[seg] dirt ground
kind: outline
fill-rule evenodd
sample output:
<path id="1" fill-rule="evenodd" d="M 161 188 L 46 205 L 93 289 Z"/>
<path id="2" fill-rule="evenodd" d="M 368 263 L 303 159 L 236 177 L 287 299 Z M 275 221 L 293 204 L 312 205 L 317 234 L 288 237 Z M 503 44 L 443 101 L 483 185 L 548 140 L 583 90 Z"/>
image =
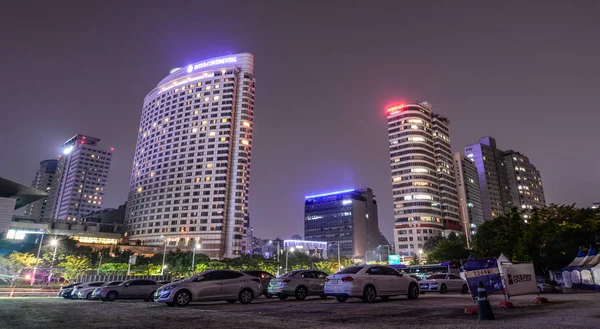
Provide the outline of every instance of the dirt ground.
<path id="1" fill-rule="evenodd" d="M 260 297 L 248 305 L 228 304 L 224 302 L 198 303 L 183 308 L 171 307 L 152 302 L 134 301 L 107 302 L 34 297 L 0 298 L 0 328 L 20 329 L 85 328 L 252 328 L 260 329 L 313 328 L 417 328 L 415 327 L 438 328 L 487 327 L 500 328 L 600 328 L 600 293 L 583 293 L 579 294 L 547 294 L 550 303 L 543 305 L 533 304 L 534 295 L 513 297 L 514 309 L 499 309 L 498 304 L 504 299 L 500 296 L 490 296 L 496 319 L 495 321 L 478 322 L 476 315 L 464 314 L 464 308 L 473 306 L 470 297 L 458 294 L 427 294 L 414 301 L 401 297 L 366 305 L 357 299 L 351 299 L 346 303 L 339 303 L 332 299 L 310 298 L 304 301 L 268 299 Z"/>

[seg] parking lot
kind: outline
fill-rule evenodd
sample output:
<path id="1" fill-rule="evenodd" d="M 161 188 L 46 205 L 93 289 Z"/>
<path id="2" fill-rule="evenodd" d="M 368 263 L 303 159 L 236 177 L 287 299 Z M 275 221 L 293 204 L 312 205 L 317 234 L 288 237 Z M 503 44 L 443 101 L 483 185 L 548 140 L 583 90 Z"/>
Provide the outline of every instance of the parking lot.
<path id="1" fill-rule="evenodd" d="M 579 294 L 559 294 L 547 295 L 551 303 L 544 305 L 533 305 L 534 295 L 513 297 L 516 308 L 507 310 L 497 308 L 498 303 L 503 300 L 501 296 L 490 296 L 497 320 L 478 325 L 477 316 L 464 314 L 464 308 L 473 306 L 469 296 L 457 294 L 426 294 L 415 301 L 400 297 L 365 305 L 357 299 L 351 299 L 346 303 L 339 303 L 332 299 L 310 298 L 304 301 L 257 298 L 250 305 L 228 304 L 224 302 L 196 303 L 184 308 L 170 307 L 152 302 L 132 301 L 107 302 L 37 297 L 0 298 L 0 328 L 167 328 L 258 328 L 262 329 L 303 328 L 410 328 L 417 327 L 440 328 L 470 327 L 474 325 L 499 328 L 597 328 L 600 320 L 600 302 L 596 293 Z"/>

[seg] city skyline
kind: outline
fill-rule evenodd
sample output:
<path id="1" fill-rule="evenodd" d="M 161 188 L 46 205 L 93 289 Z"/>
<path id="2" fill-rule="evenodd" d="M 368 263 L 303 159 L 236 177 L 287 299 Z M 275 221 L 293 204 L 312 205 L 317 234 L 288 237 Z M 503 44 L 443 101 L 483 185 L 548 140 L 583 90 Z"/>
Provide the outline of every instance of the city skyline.
<path id="1" fill-rule="evenodd" d="M 294 14 L 283 14 L 279 5 L 255 4 L 254 9 L 271 14 L 265 23 L 249 18 L 241 24 L 248 8 L 241 5 L 227 13 L 234 17 L 221 25 L 218 18 L 207 18 L 194 24 L 194 7 L 175 18 L 161 17 L 171 4 L 156 4 L 134 19 L 124 14 L 140 10 L 133 4 L 95 10 L 95 19 L 75 19 L 90 9 L 77 2 L 65 10 L 41 3 L 30 24 L 17 18 L 30 10 L 22 4 L 9 3 L 7 12 L 16 12 L 0 22 L 8 50 L 0 67 L 10 85 L 0 90 L 4 109 L 17 109 L 5 117 L 6 125 L 0 136 L 0 173 L 5 177 L 28 185 L 41 160 L 57 157 L 62 142 L 78 131 L 98 136 L 115 149 L 104 205 L 114 208 L 126 200 L 143 96 L 172 68 L 237 51 L 248 51 L 255 54 L 258 84 L 251 193 L 249 210 L 255 237 L 289 236 L 303 232 L 303 196 L 326 191 L 365 186 L 373 187 L 378 199 L 381 231 L 391 240 L 393 212 L 387 145 L 385 109 L 388 105 L 427 99 L 452 122 L 452 151 L 458 151 L 483 136 L 495 136 L 500 145 L 508 145 L 526 155 L 542 174 L 546 203 L 575 203 L 584 208 L 597 201 L 599 156 L 594 150 L 595 125 L 600 114 L 593 112 L 599 70 L 592 60 L 600 55 L 599 45 L 588 42 L 599 25 L 592 15 L 595 2 L 579 2 L 577 8 L 562 3 L 544 7 L 522 4 L 497 8 L 484 4 L 403 4 L 342 8 L 329 4 L 300 6 Z M 572 163 L 589 163 L 591 171 L 567 171 Z M 586 119 L 576 125 L 565 124 L 566 112 Z M 404 20 L 397 20 L 397 12 L 427 13 L 426 18 L 407 14 Z M 213 24 L 227 29 L 209 28 L 210 33 L 198 35 L 196 29 Z M 209 3 L 204 9 L 217 13 L 225 7 Z M 300 24 L 317 11 L 311 26 Z M 426 22 L 427 28 L 411 28 L 411 24 L 421 23 Z M 422 50 L 413 54 L 403 51 L 408 47 Z M 361 40 L 370 40 L 367 47 L 357 46 Z M 350 23 L 354 18 L 362 22 L 360 27 Z"/>

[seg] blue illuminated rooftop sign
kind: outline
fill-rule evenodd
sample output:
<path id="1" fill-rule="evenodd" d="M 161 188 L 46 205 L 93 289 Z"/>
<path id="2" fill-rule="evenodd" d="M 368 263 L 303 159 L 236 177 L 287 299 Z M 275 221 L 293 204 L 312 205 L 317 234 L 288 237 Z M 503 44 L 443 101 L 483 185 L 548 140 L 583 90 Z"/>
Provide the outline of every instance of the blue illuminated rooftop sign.
<path id="1" fill-rule="evenodd" d="M 346 190 L 338 191 L 326 193 L 315 195 L 305 196 L 305 199 L 309 199 L 321 197 L 347 193 L 353 192 L 356 190 L 354 189 L 350 189 Z"/>

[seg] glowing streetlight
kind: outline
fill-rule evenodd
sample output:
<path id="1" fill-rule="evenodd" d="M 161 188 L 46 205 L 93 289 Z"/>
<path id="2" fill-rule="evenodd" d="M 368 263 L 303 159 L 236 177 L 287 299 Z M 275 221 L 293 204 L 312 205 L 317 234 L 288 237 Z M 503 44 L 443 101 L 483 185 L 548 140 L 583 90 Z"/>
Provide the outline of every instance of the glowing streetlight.
<path id="1" fill-rule="evenodd" d="M 195 258 L 196 250 L 197 250 L 201 249 L 201 244 L 199 243 L 195 245 L 193 249 L 192 267 L 192 275 L 195 271 Z"/>
<path id="2" fill-rule="evenodd" d="M 53 268 L 56 257 L 58 244 L 59 244 L 57 239 L 55 238 L 50 241 L 50 245 L 54 246 L 54 250 L 53 257 L 52 261 L 51 266 L 50 272 L 52 273 Z"/>
<path id="3" fill-rule="evenodd" d="M 293 252 L 295 251 L 295 248 L 293 247 L 289 248 L 285 248 L 287 249 L 286 254 L 286 261 L 285 272 L 288 273 L 288 255 L 290 251 Z"/>

